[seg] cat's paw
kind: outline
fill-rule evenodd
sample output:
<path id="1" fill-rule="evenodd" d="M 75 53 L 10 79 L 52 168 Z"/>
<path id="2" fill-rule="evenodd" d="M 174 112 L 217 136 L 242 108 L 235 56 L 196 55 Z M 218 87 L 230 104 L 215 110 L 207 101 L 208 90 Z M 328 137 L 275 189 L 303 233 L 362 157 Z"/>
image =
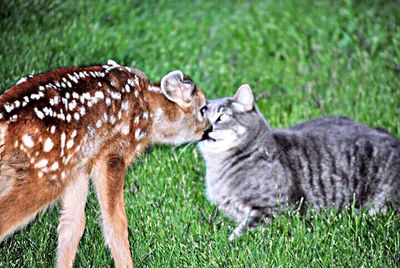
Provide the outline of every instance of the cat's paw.
<path id="1" fill-rule="evenodd" d="M 228 239 L 231 242 L 236 239 L 240 237 L 242 234 L 242 230 L 238 228 L 236 228 L 230 235 Z"/>

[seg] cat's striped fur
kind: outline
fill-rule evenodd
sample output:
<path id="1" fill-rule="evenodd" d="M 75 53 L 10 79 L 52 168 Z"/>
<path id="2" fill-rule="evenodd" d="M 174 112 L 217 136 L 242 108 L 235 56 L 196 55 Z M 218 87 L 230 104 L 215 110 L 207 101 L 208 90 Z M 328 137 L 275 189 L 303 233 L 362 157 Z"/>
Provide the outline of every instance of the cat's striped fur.
<path id="1" fill-rule="evenodd" d="M 239 225 L 232 234 L 230 240 L 241 234 L 248 226 L 256 226 L 263 218 L 270 219 L 279 209 L 307 204 L 317 208 L 334 207 L 343 208 L 349 206 L 354 200 L 356 208 L 366 208 L 370 214 L 387 211 L 387 201 L 400 202 L 400 140 L 384 130 L 371 128 L 344 117 L 326 117 L 305 122 L 288 129 L 271 129 L 255 105 L 250 87 L 244 85 L 238 91 L 235 97 L 212 100 L 208 102 L 207 116 L 213 124 L 213 129 L 199 146 L 206 163 L 207 194 L 210 200 L 215 203 L 230 217 L 237 221 Z"/>

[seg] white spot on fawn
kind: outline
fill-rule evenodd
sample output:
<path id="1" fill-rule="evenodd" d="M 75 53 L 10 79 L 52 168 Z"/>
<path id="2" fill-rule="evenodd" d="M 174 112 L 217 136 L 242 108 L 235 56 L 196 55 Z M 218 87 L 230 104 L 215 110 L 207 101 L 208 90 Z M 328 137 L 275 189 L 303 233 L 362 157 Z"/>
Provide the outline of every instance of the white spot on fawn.
<path id="1" fill-rule="evenodd" d="M 68 74 L 68 76 L 70 79 L 71 80 L 77 84 L 78 82 L 77 78 L 75 76 Z"/>
<path id="2" fill-rule="evenodd" d="M 90 93 L 86 92 L 82 94 L 82 97 L 87 100 L 90 100 L 91 98 L 91 97 Z"/>
<path id="3" fill-rule="evenodd" d="M 84 107 L 80 107 L 79 110 L 80 115 L 83 116 L 86 114 L 86 111 Z"/>
<path id="4" fill-rule="evenodd" d="M 10 119 L 10 122 L 16 122 L 18 118 L 18 115 L 12 115 L 14 116 L 10 117 L 9 121 Z"/>
<path id="5" fill-rule="evenodd" d="M 43 168 L 47 166 L 48 162 L 48 161 L 47 159 L 43 159 L 41 160 L 34 165 L 35 168 Z"/>
<path id="6" fill-rule="evenodd" d="M 113 115 L 111 116 L 110 117 L 110 122 L 113 126 L 115 124 L 116 120 L 116 119 Z"/>
<path id="7" fill-rule="evenodd" d="M 129 101 L 127 100 L 123 102 L 122 101 L 121 110 L 123 111 L 127 111 L 129 108 Z"/>
<path id="8" fill-rule="evenodd" d="M 97 91 L 95 94 L 95 98 L 102 99 L 104 99 L 104 93 L 101 91 Z"/>
<path id="9" fill-rule="evenodd" d="M 53 125 L 52 127 L 51 125 L 50 131 L 53 135 L 54 134 L 56 129 L 57 128 Z"/>
<path id="10" fill-rule="evenodd" d="M 153 86 L 149 86 L 147 89 L 149 90 L 147 91 L 154 92 L 160 92 L 160 88 L 158 87 Z"/>
<path id="11" fill-rule="evenodd" d="M 106 100 L 105 101 L 107 106 L 111 105 L 111 99 L 110 98 L 106 98 Z"/>
<path id="12" fill-rule="evenodd" d="M 70 111 L 74 110 L 76 108 L 77 104 L 76 100 L 72 100 L 69 104 L 68 107 Z"/>
<path id="13" fill-rule="evenodd" d="M 66 135 L 64 132 L 61 134 L 61 143 L 62 155 L 63 153 L 63 148 L 65 147 Z"/>
<path id="14" fill-rule="evenodd" d="M 115 66 L 121 66 L 114 61 L 114 60 L 109 59 L 107 62 L 108 65 Z"/>
<path id="15" fill-rule="evenodd" d="M 124 135 L 128 135 L 130 130 L 130 126 L 128 125 L 123 125 L 121 129 L 121 131 Z"/>
<path id="16" fill-rule="evenodd" d="M 59 163 L 57 162 L 55 162 L 51 165 L 50 170 L 54 171 L 58 169 L 59 167 Z"/>
<path id="17" fill-rule="evenodd" d="M 97 128 L 100 128 L 102 125 L 102 121 L 101 120 L 97 120 L 96 125 Z"/>
<path id="18" fill-rule="evenodd" d="M 58 118 L 64 121 L 65 119 L 65 115 L 64 115 L 62 110 L 61 109 L 61 113 L 57 115 L 57 119 Z"/>
<path id="19" fill-rule="evenodd" d="M 122 99 L 121 98 L 121 94 L 120 93 L 111 91 L 111 98 L 118 100 Z"/>
<path id="20" fill-rule="evenodd" d="M 67 143 L 66 145 L 67 149 L 71 149 L 73 147 L 74 143 L 73 139 L 70 139 Z"/>
<path id="21" fill-rule="evenodd" d="M 51 151 L 54 145 L 51 139 L 52 138 L 47 138 L 44 144 L 43 150 L 45 151 L 43 152 L 47 152 Z"/>
<path id="22" fill-rule="evenodd" d="M 26 81 L 28 80 L 24 77 L 22 78 L 21 79 L 17 81 L 16 85 L 17 85 Z"/>
<path id="23" fill-rule="evenodd" d="M 104 121 L 107 121 L 108 120 L 108 116 L 107 113 L 103 113 L 103 117 Z"/>
<path id="24" fill-rule="evenodd" d="M 9 113 L 14 109 L 14 105 L 12 104 L 7 103 L 5 104 L 4 105 L 5 110 Z"/>
<path id="25" fill-rule="evenodd" d="M 25 134 L 24 136 L 23 134 L 22 141 L 26 147 L 31 148 L 34 146 L 34 142 L 31 136 L 27 134 Z"/>
<path id="26" fill-rule="evenodd" d="M 44 115 L 42 111 L 41 111 L 36 107 L 35 106 L 34 110 L 36 114 L 39 119 L 43 119 L 44 117 Z"/>

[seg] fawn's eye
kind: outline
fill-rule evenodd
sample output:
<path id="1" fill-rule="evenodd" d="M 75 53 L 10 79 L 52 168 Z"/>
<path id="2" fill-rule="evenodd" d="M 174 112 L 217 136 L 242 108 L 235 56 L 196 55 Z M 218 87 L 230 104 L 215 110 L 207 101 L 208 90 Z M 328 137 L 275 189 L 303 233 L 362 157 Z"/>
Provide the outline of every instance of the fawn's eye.
<path id="1" fill-rule="evenodd" d="M 207 112 L 208 107 L 206 105 L 204 106 L 200 109 L 200 113 L 202 117 L 204 117 L 206 110 Z"/>
<path id="2" fill-rule="evenodd" d="M 231 117 L 231 115 L 227 114 L 223 113 L 225 114 L 221 114 L 218 118 L 217 121 L 219 121 L 223 122 L 229 120 Z"/>

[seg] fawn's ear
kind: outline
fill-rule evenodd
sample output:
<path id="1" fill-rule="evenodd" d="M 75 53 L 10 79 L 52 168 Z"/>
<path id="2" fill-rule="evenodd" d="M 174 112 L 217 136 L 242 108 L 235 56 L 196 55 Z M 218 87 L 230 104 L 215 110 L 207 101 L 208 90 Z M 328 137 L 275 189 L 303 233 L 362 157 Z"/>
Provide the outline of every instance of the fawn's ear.
<path id="1" fill-rule="evenodd" d="M 178 104 L 178 105 L 186 107 L 190 105 L 192 98 L 194 87 L 193 81 L 189 80 L 185 80 L 183 73 L 179 70 L 171 72 L 163 77 L 161 81 L 161 89 L 164 95 L 170 100 Z"/>
<path id="2" fill-rule="evenodd" d="M 233 98 L 234 102 L 238 108 L 244 111 L 250 111 L 253 109 L 254 105 L 254 97 L 252 91 L 252 90 L 248 84 L 244 84 L 240 86 L 235 95 Z"/>

